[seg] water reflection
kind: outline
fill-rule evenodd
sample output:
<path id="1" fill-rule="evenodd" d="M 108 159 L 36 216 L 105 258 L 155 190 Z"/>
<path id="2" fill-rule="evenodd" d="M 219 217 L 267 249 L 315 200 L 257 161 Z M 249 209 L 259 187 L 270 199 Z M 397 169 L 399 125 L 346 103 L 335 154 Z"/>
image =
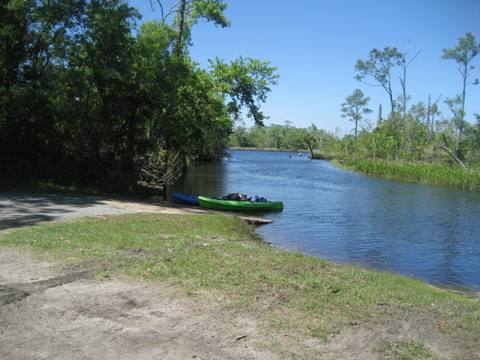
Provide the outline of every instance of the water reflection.
<path id="1" fill-rule="evenodd" d="M 261 195 L 270 199 L 284 201 L 285 207 L 284 212 L 265 215 L 276 222 L 259 229 L 259 233 L 268 241 L 278 246 L 338 261 L 358 263 L 375 268 L 390 270 L 424 279 L 433 283 L 461 285 L 472 287 L 480 287 L 480 194 L 458 191 L 444 188 L 375 179 L 339 169 L 324 161 L 311 161 L 306 158 L 288 157 L 292 153 L 280 152 L 232 151 L 230 158 L 215 164 L 206 164 L 192 169 L 175 188 L 186 192 L 216 196 L 232 192 L 241 192 Z"/>

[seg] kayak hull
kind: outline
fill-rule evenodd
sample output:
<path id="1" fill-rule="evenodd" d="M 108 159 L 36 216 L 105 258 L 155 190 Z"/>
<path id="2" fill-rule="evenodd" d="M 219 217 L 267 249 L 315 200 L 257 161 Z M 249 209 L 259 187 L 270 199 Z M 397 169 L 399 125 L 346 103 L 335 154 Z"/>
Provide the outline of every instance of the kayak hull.
<path id="1" fill-rule="evenodd" d="M 227 200 L 223 199 L 211 198 L 203 196 L 199 196 L 198 201 L 201 207 L 211 209 L 227 211 L 255 212 L 279 211 L 283 210 L 283 202 L 272 201 L 258 202 L 245 201 Z"/>
<path id="2" fill-rule="evenodd" d="M 174 202 L 179 203 L 198 206 L 199 205 L 198 196 L 194 195 L 185 194 L 176 192 L 172 192 L 172 197 Z"/>

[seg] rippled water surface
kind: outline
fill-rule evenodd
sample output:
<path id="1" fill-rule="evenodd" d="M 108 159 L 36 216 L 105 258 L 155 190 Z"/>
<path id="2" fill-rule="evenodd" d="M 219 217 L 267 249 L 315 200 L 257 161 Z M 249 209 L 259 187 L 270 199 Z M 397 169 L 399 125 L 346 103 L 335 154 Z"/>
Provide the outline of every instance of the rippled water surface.
<path id="1" fill-rule="evenodd" d="M 259 228 L 258 232 L 267 241 L 277 246 L 341 262 L 357 263 L 378 269 L 389 270 L 423 279 L 435 284 L 456 285 L 480 289 L 480 194 L 437 187 L 376 179 L 340 169 L 325 161 L 311 161 L 306 156 L 298 157 L 296 153 L 259 151 L 230 151 L 231 157 L 218 163 L 202 165 L 191 170 L 183 181 L 176 186 L 177 190 L 198 194 L 217 196 L 232 192 L 239 192 L 260 195 L 272 200 L 283 200 L 285 207 L 284 212 L 265 214 L 275 223 Z"/>

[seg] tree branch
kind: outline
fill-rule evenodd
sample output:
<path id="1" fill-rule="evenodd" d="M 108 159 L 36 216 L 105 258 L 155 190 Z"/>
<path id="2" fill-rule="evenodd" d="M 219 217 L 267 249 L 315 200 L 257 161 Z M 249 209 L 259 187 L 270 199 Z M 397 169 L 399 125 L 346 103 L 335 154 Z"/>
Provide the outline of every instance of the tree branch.
<path id="1" fill-rule="evenodd" d="M 406 65 L 408 69 L 408 66 L 417 58 L 420 53 L 421 53 L 422 49 L 420 49 L 412 58 Z"/>
<path id="2" fill-rule="evenodd" d="M 362 80 L 357 80 L 360 82 L 366 85 L 374 87 L 383 87 L 382 85 L 378 84 L 374 84 L 368 83 Z"/>

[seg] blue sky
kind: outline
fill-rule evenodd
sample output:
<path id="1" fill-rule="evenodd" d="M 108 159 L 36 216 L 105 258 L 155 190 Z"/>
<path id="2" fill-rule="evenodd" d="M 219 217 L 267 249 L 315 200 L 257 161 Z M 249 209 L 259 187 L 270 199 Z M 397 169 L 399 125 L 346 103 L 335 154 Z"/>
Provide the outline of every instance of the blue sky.
<path id="1" fill-rule="evenodd" d="M 295 1 L 273 0 L 227 0 L 228 6 L 226 13 L 232 23 L 231 27 L 222 29 L 201 21 L 193 30 L 191 55 L 203 66 L 207 66 L 209 58 L 219 57 L 228 60 L 241 56 L 268 60 L 277 67 L 280 77 L 278 85 L 274 87 L 262 109 L 270 118 L 266 123 L 283 123 L 288 119 L 293 125 L 303 127 L 313 123 L 319 127 L 332 131 L 338 126 L 343 134 L 351 129 L 351 124 L 340 116 L 340 105 L 355 88 L 360 88 L 371 98 L 370 106 L 374 111 L 371 115 L 372 120 L 376 118 L 379 104 L 388 109 L 388 96 L 379 88 L 367 86 L 355 80 L 354 66 L 357 59 L 367 59 L 370 49 L 391 46 L 414 53 L 421 50 L 419 57 L 412 63 L 407 80 L 408 93 L 412 95 L 412 102 L 426 101 L 429 93 L 435 98 L 441 94 L 443 99 L 454 96 L 461 91 L 461 79 L 454 61 L 441 59 L 442 49 L 455 46 L 459 38 L 469 31 L 474 33 L 480 43 L 480 0 L 405 0 L 401 1 L 375 0 L 299 0 Z M 480 113 L 480 86 L 470 86 L 467 95 L 467 119 L 473 121 L 473 112 Z M 151 9 L 149 0 L 129 0 L 130 5 L 138 8 L 143 17 L 142 21 L 159 18 L 159 12 Z M 474 62 L 475 68 L 473 76 L 480 78 L 480 55 Z M 394 93 L 400 94 L 399 81 L 394 81 Z M 450 115 L 442 101 L 441 109 L 446 116 Z"/>

